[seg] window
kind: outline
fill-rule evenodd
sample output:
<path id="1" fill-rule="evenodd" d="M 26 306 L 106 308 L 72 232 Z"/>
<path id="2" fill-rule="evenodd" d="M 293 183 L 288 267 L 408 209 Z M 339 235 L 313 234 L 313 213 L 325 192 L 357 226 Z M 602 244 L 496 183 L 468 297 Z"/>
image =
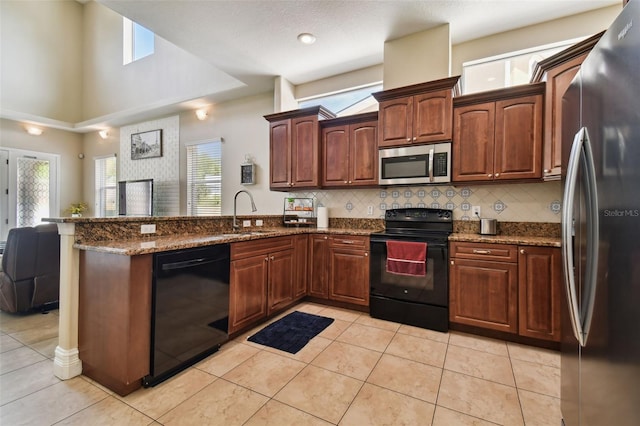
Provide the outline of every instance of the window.
<path id="1" fill-rule="evenodd" d="M 153 32 L 142 26 L 128 19 L 123 17 L 123 64 L 126 65 L 132 62 L 150 55 L 154 53 L 154 46 L 155 36 Z"/>
<path id="2" fill-rule="evenodd" d="M 349 115 L 367 111 L 370 106 L 374 104 L 377 109 L 377 102 L 370 94 L 382 90 L 382 84 L 375 84 L 367 86 L 315 97 L 303 99 L 299 101 L 299 107 L 303 108 L 317 105 L 321 105 L 329 110 L 339 116 Z"/>
<path id="3" fill-rule="evenodd" d="M 194 216 L 199 216 L 212 215 L 221 216 L 222 176 L 221 139 L 217 140 L 187 144 L 187 215 Z"/>
<path id="4" fill-rule="evenodd" d="M 118 214 L 117 205 L 117 179 L 116 168 L 117 164 L 115 154 L 114 156 L 104 157 L 95 159 L 95 204 L 94 209 L 96 217 L 116 216 Z"/>
<path id="5" fill-rule="evenodd" d="M 463 63 L 462 92 L 466 94 L 529 83 L 536 64 L 540 61 L 561 51 L 583 39 L 575 39 L 505 54 Z"/>

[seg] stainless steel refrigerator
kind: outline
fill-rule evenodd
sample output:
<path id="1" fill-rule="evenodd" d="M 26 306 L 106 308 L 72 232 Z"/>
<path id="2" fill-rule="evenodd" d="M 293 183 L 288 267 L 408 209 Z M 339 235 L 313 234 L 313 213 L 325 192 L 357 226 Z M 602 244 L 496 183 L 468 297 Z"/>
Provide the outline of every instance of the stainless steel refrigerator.
<path id="1" fill-rule="evenodd" d="M 587 57 L 563 99 L 563 210 L 562 219 L 563 253 L 566 304 L 563 308 L 561 375 L 561 407 L 565 426 L 640 425 L 640 0 L 631 0 Z"/>

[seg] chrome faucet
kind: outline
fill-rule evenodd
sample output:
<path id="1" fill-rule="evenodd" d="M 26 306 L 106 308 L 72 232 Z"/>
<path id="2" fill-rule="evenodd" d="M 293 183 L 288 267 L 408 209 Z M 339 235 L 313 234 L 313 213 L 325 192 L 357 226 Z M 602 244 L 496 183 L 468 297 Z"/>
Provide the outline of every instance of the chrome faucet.
<path id="1" fill-rule="evenodd" d="M 249 197 L 251 201 L 252 212 L 258 211 L 257 210 L 257 209 L 252 196 L 247 190 L 240 190 L 235 194 L 234 199 L 233 220 L 233 224 L 232 226 L 234 231 L 237 231 L 240 227 L 237 222 L 236 214 L 237 198 L 240 193 L 246 193 Z"/>

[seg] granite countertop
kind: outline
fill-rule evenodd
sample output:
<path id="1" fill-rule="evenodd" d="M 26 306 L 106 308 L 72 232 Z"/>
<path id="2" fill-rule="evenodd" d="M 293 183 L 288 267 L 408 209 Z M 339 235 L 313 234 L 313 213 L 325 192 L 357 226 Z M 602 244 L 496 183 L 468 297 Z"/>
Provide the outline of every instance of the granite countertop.
<path id="1" fill-rule="evenodd" d="M 187 234 L 167 236 L 148 237 L 130 240 L 114 240 L 80 243 L 74 244 L 74 248 L 82 250 L 96 251 L 129 256 L 198 247 L 226 243 L 255 240 L 260 238 L 273 237 L 301 234 L 327 234 L 358 235 L 367 236 L 374 232 L 381 231 L 377 229 L 333 228 L 324 229 L 312 228 L 286 228 L 273 228 L 255 229 L 234 233 L 224 233 L 207 235 L 197 234 Z"/>
<path id="2" fill-rule="evenodd" d="M 561 247 L 561 239 L 557 237 L 534 236 L 518 235 L 499 235 L 493 236 L 470 233 L 454 233 L 449 236 L 449 241 L 462 242 L 488 243 L 499 244 L 511 244 L 533 246 L 556 247 Z"/>

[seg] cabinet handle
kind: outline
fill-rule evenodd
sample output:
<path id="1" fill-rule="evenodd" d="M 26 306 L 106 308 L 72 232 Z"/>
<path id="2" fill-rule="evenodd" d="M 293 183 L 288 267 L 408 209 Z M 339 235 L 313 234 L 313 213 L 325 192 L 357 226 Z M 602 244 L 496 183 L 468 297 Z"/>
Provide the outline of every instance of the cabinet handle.
<path id="1" fill-rule="evenodd" d="M 488 174 L 488 176 L 490 179 L 493 175 L 494 174 Z"/>
<path id="2" fill-rule="evenodd" d="M 344 183 L 347 184 L 349 182 L 345 180 Z"/>
<path id="3" fill-rule="evenodd" d="M 344 244 L 353 244 L 356 242 L 353 240 L 341 240 L 340 242 Z"/>
<path id="4" fill-rule="evenodd" d="M 407 142 L 410 142 L 411 140 L 411 138 L 407 138 Z"/>
<path id="5" fill-rule="evenodd" d="M 272 256 L 271 255 L 270 260 L 274 260 L 275 258 L 276 257 Z"/>
<path id="6" fill-rule="evenodd" d="M 351 181 L 347 182 L 350 184 L 353 182 Z"/>
<path id="7" fill-rule="evenodd" d="M 266 262 L 269 260 L 268 257 L 265 257 L 264 260 Z"/>
<path id="8" fill-rule="evenodd" d="M 326 236 L 324 236 L 324 239 L 326 240 L 329 238 Z"/>
<path id="9" fill-rule="evenodd" d="M 413 141 L 416 141 L 417 139 L 417 137 L 413 137 Z"/>
<path id="10" fill-rule="evenodd" d="M 496 173 L 495 176 L 497 179 L 500 175 L 500 173 Z"/>
<path id="11" fill-rule="evenodd" d="M 451 260 L 450 263 L 452 265 L 454 265 L 455 264 L 453 260 Z"/>
<path id="12" fill-rule="evenodd" d="M 549 173 L 552 171 L 549 169 L 544 169 L 544 173 Z"/>
<path id="13" fill-rule="evenodd" d="M 522 254 L 526 254 L 525 250 L 523 249 L 521 249 L 520 252 Z"/>
<path id="14" fill-rule="evenodd" d="M 367 257 L 368 257 L 368 253 L 365 252 L 364 256 Z"/>
<path id="15" fill-rule="evenodd" d="M 475 254 L 491 254 L 491 250 L 486 250 L 474 249 L 473 252 Z"/>

